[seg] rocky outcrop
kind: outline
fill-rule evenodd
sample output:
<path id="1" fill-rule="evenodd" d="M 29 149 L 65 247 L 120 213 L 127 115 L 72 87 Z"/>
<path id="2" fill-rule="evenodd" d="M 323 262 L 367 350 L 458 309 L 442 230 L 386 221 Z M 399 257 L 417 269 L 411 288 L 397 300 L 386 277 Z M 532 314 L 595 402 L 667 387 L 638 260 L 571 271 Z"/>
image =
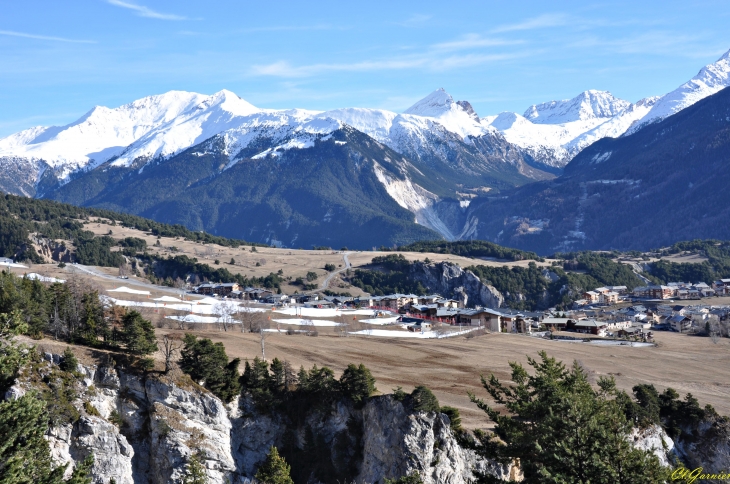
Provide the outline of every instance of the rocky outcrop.
<path id="1" fill-rule="evenodd" d="M 705 473 L 722 473 L 730 470 L 730 420 L 716 415 L 711 415 L 701 421 L 697 425 L 690 428 L 684 428 L 681 436 L 675 440 L 675 453 L 686 467 L 690 469 L 701 467 Z"/>
<path id="2" fill-rule="evenodd" d="M 506 480 L 517 477 L 516 469 L 512 466 L 505 466 L 490 462 L 479 457 L 472 451 L 461 448 L 450 428 L 450 422 L 446 415 L 434 412 L 412 412 L 390 395 L 370 399 L 363 409 L 364 434 L 362 466 L 356 482 L 369 483 L 381 482 L 385 478 L 396 478 L 414 473 L 419 474 L 425 484 L 460 484 L 474 482 L 472 470 L 493 475 Z"/>
<path id="3" fill-rule="evenodd" d="M 518 466 L 499 464 L 461 446 L 450 425 L 449 417 L 440 413 L 414 411 L 407 396 L 403 402 L 390 395 L 371 397 L 361 409 L 347 399 L 299 401 L 294 400 L 261 409 L 248 397 L 237 399 L 227 405 L 181 373 L 166 375 L 141 375 L 116 367 L 111 362 L 100 367 L 79 365 L 75 382 L 77 420 L 51 428 L 47 436 L 54 461 L 60 464 L 68 463 L 67 475 L 88 456 L 94 454 L 92 476 L 94 484 L 107 484 L 112 478 L 118 484 L 154 484 L 182 482 L 190 457 L 196 455 L 203 465 L 210 484 L 249 484 L 271 446 L 276 446 L 299 474 L 296 482 L 351 482 L 357 484 L 381 484 L 386 480 L 417 473 L 425 484 L 468 484 L 475 481 L 474 473 L 487 474 L 506 481 L 522 480 Z M 681 435 L 673 441 L 659 425 L 634 430 L 628 438 L 635 447 L 653 452 L 665 467 L 680 462 L 688 468 L 702 467 L 707 473 L 718 473 L 730 468 L 730 420 L 712 413 L 698 423 L 682 429 Z M 46 353 L 43 362 L 34 370 L 45 380 L 62 359 L 57 355 Z M 4 397 L 17 398 L 33 387 L 33 382 L 18 382 Z"/>
<path id="4" fill-rule="evenodd" d="M 81 462 L 88 456 L 93 454 L 94 462 L 91 471 L 94 484 L 106 484 L 113 478 L 117 484 L 134 484 L 131 461 L 134 455 L 133 448 L 128 442 L 125 436 L 121 435 L 115 425 L 100 417 L 90 416 L 82 416 L 73 427 L 70 444 L 69 453 L 75 463 Z"/>
<path id="5" fill-rule="evenodd" d="M 651 452 L 656 455 L 663 466 L 669 466 L 673 461 L 672 456 L 674 452 L 674 442 L 666 433 L 661 426 L 655 424 L 645 429 L 634 428 L 629 436 L 629 440 L 635 448 Z"/>
<path id="6" fill-rule="evenodd" d="M 464 306 L 468 305 L 473 306 L 478 305 L 491 308 L 500 308 L 504 303 L 504 296 L 493 286 L 484 284 L 473 272 L 464 270 L 457 265 L 446 262 L 434 263 L 416 262 L 410 266 L 410 275 L 412 279 L 421 283 L 431 291 L 461 301 Z"/>
<path id="7" fill-rule="evenodd" d="M 96 367 L 79 365 L 75 391 L 78 397 L 73 403 L 81 417 L 72 424 L 61 425 L 51 429 L 47 436 L 54 461 L 60 464 L 68 464 L 68 475 L 77 464 L 93 453 L 94 463 L 91 471 L 94 484 L 107 484 L 113 478 L 117 484 L 149 484 L 181 482 L 191 455 L 196 454 L 202 461 L 210 483 L 247 482 L 237 478 L 236 464 L 232 456 L 232 427 L 226 406 L 217 398 L 182 374 L 164 376 L 139 375 L 109 366 Z M 47 365 L 57 365 L 61 360 L 60 356 L 48 353 L 43 356 Z M 22 385 L 16 385 L 14 394 L 23 394 Z"/>

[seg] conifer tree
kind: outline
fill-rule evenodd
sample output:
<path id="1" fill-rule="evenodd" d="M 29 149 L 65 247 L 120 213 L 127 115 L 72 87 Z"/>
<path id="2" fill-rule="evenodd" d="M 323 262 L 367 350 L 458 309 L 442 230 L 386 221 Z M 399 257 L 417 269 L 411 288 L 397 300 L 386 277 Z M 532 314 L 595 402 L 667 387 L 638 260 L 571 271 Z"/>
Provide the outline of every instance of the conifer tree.
<path id="1" fill-rule="evenodd" d="M 482 377 L 482 384 L 497 405 L 504 405 L 507 414 L 470 394 L 471 399 L 495 422 L 494 434 L 483 434 L 476 451 L 505 462 L 518 459 L 526 482 L 541 483 L 571 482 L 580 483 L 608 482 L 627 483 L 640 482 L 653 483 L 664 482 L 670 476 L 651 452 L 634 448 L 627 439 L 632 427 L 615 397 L 619 394 L 612 379 L 600 379 L 597 391 L 590 384 L 584 370 L 576 362 L 570 369 L 541 351 L 539 361 L 528 357 L 528 363 L 535 373 L 531 376 L 521 364 L 511 362 L 513 386 L 505 386 L 492 374 L 489 379 Z"/>
<path id="2" fill-rule="evenodd" d="M 124 315 L 122 319 L 123 333 L 123 339 L 129 352 L 139 356 L 144 356 L 155 352 L 158 348 L 153 326 L 149 320 L 144 319 L 140 313 L 136 311 L 130 311 Z"/>
<path id="3" fill-rule="evenodd" d="M 276 447 L 272 446 L 265 461 L 256 473 L 255 478 L 263 484 L 294 484 L 290 476 L 291 468 L 286 462 L 284 458 L 280 456 Z"/>
<path id="4" fill-rule="evenodd" d="M 208 484 L 208 477 L 203 464 L 201 455 L 198 453 L 194 453 L 190 458 L 187 464 L 186 471 L 183 480 L 183 484 Z"/>
<path id="5" fill-rule="evenodd" d="M 370 371 L 362 364 L 358 365 L 350 364 L 344 371 L 340 378 L 340 386 L 343 393 L 347 396 L 351 398 L 356 405 L 361 405 L 376 391 L 375 384 L 375 380 Z"/>
<path id="6" fill-rule="evenodd" d="M 69 372 L 76 372 L 78 365 L 78 361 L 73 351 L 68 346 L 64 351 L 62 357 L 59 367 L 62 371 Z"/>

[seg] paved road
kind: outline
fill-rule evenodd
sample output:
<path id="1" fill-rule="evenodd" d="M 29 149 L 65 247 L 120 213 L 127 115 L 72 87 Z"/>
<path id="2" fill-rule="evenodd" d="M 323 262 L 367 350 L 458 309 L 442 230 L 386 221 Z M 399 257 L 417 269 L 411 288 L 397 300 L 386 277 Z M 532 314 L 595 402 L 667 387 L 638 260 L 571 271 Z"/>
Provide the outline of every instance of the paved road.
<path id="1" fill-rule="evenodd" d="M 130 277 L 129 279 L 123 279 L 107 274 L 100 270 L 94 267 L 77 264 L 67 264 L 65 270 L 72 273 L 76 272 L 80 272 L 84 273 L 112 281 L 120 285 L 129 286 L 136 286 L 145 288 L 147 290 L 153 289 L 159 291 L 175 295 L 175 296 L 179 297 L 181 293 L 179 289 L 155 285 L 136 280 Z"/>
<path id="2" fill-rule="evenodd" d="M 352 267 L 347 256 L 353 252 L 345 252 L 343 255 L 343 259 L 345 263 L 345 267 L 341 269 L 331 272 L 323 282 L 320 288 L 322 291 L 328 288 L 329 284 L 334 277 Z"/>

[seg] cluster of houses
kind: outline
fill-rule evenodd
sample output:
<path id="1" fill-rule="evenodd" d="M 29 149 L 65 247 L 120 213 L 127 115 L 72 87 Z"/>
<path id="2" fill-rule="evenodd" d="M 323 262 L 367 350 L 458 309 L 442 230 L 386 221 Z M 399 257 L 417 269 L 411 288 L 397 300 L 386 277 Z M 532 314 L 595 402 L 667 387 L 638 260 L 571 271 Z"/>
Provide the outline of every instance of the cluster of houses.
<path id="1" fill-rule="evenodd" d="M 693 284 L 681 282 L 672 282 L 665 285 L 636 287 L 632 293 L 635 298 L 654 299 L 680 299 L 684 300 L 693 299 L 700 299 L 706 297 L 730 295 L 730 279 L 720 279 L 709 285 L 703 282 Z"/>
<path id="2" fill-rule="evenodd" d="M 610 305 L 630 300 L 661 300 L 672 299 L 689 300 L 717 296 L 725 296 L 730 295 L 730 279 L 720 279 L 709 285 L 703 282 L 696 283 L 672 282 L 665 285 L 653 285 L 636 287 L 630 292 L 626 286 L 612 286 L 600 287 L 582 294 L 582 298 L 575 302 L 575 306 L 598 305 Z"/>
<path id="3" fill-rule="evenodd" d="M 397 294 L 357 297 L 278 294 L 269 289 L 242 287 L 238 283 L 202 284 L 194 289 L 199 293 L 279 305 L 300 304 L 306 307 L 363 307 L 399 313 L 411 330 L 430 330 L 433 323 L 483 327 L 491 332 L 512 333 L 532 333 L 542 331 L 565 331 L 601 337 L 611 336 L 636 338 L 646 340 L 650 338 L 653 330 L 666 330 L 685 332 L 704 327 L 709 320 L 726 321 L 730 318 L 730 306 L 695 305 L 691 306 L 660 303 L 667 299 L 689 299 L 730 294 L 730 279 L 721 279 L 710 286 L 703 283 L 692 284 L 672 283 L 666 285 L 639 287 L 630 292 L 626 286 L 605 286 L 583 293 L 583 300 L 577 302 L 573 310 L 560 313 L 550 310 L 543 312 L 530 312 L 507 309 L 465 308 L 459 300 L 446 298 L 436 294 L 430 295 Z M 630 300 L 636 304 L 616 310 L 609 306 Z"/>

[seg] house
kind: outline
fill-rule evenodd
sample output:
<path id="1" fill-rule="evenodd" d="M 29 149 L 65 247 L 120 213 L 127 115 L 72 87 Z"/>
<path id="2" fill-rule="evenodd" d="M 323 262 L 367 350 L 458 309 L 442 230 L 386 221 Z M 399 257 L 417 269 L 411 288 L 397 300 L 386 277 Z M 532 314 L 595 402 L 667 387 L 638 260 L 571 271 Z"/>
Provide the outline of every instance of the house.
<path id="1" fill-rule="evenodd" d="M 619 295 L 623 295 L 627 294 L 628 291 L 627 286 L 607 286 L 607 287 L 610 291 L 618 293 Z"/>
<path id="2" fill-rule="evenodd" d="M 457 321 L 458 310 L 454 308 L 438 308 L 435 316 L 438 321 L 444 323 L 453 324 Z"/>
<path id="3" fill-rule="evenodd" d="M 442 298 L 440 298 L 435 301 L 438 307 L 445 308 L 457 308 L 460 306 L 460 302 L 458 300 Z"/>
<path id="4" fill-rule="evenodd" d="M 691 328 L 692 321 L 689 317 L 679 314 L 675 314 L 675 315 L 668 317 L 665 323 L 673 330 L 681 333 L 687 331 Z"/>
<path id="5" fill-rule="evenodd" d="M 588 304 L 595 304 L 600 302 L 600 298 L 601 294 L 599 292 L 595 291 L 588 291 L 584 293 L 582 298 L 586 300 Z"/>
<path id="6" fill-rule="evenodd" d="M 499 319 L 502 313 L 489 309 L 480 308 L 476 309 L 467 309 L 459 311 L 457 318 L 457 324 L 471 326 L 481 326 L 495 332 L 499 332 Z"/>
<path id="7" fill-rule="evenodd" d="M 617 334 L 620 337 L 638 337 L 642 338 L 644 332 L 642 328 L 634 326 L 632 327 L 624 328 L 618 331 Z"/>
<path id="8" fill-rule="evenodd" d="M 675 293 L 678 289 L 676 286 L 662 285 L 658 286 L 644 286 L 636 287 L 633 292 L 633 296 L 638 298 L 657 299 L 668 299 L 674 297 Z"/>
<path id="9" fill-rule="evenodd" d="M 391 310 L 398 311 L 410 305 L 418 302 L 418 296 L 401 294 L 392 294 L 394 295 L 379 296 L 372 299 L 371 307 L 375 307 L 386 308 Z"/>
<path id="10" fill-rule="evenodd" d="M 627 320 L 623 321 L 606 321 L 606 329 L 609 331 L 620 331 L 620 330 L 632 327 L 634 324 L 632 321 Z"/>
<path id="11" fill-rule="evenodd" d="M 434 304 L 439 300 L 443 298 L 439 295 L 434 295 L 436 294 L 433 295 L 419 296 L 418 295 L 417 300 L 414 304 L 421 305 L 425 305 Z"/>
<path id="12" fill-rule="evenodd" d="M 547 317 L 542 320 L 542 324 L 549 330 L 554 331 L 562 331 L 566 329 L 568 323 L 572 319 L 568 318 Z"/>
<path id="13" fill-rule="evenodd" d="M 9 264 L 14 264 L 14 260 L 10 258 L 2 257 L 0 257 L 0 264 L 6 265 Z"/>
<path id="14" fill-rule="evenodd" d="M 220 283 L 222 284 L 217 284 L 214 290 L 215 293 L 224 297 L 228 295 L 233 291 L 237 291 L 241 288 L 238 283 Z"/>
<path id="15" fill-rule="evenodd" d="M 591 334 L 603 337 L 606 335 L 607 322 L 603 321 L 592 320 L 586 320 L 570 321 L 567 326 L 567 330 L 579 333 Z"/>
<path id="16" fill-rule="evenodd" d="M 717 295 L 730 295 L 730 279 L 720 279 L 712 283 L 712 287 L 716 292 Z"/>
<path id="17" fill-rule="evenodd" d="M 294 299 L 290 296 L 283 294 L 272 294 L 263 299 L 263 302 L 269 304 L 289 304 L 294 303 Z"/>
<path id="18" fill-rule="evenodd" d="M 617 292 L 609 291 L 600 293 L 599 302 L 607 305 L 614 304 L 618 303 L 619 299 L 619 295 Z"/>

